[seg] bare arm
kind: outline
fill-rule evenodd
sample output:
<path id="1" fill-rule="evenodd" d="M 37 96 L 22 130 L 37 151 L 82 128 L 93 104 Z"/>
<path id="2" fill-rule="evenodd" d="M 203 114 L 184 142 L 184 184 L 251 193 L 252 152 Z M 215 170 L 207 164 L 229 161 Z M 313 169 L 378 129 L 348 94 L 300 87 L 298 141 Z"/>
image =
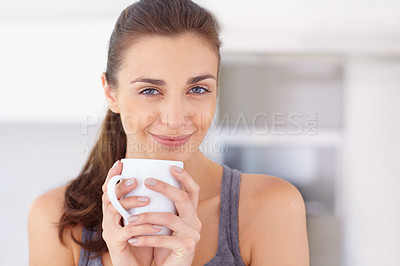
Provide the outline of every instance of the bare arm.
<path id="1" fill-rule="evenodd" d="M 72 249 L 62 245 L 58 237 L 58 231 L 56 223 L 61 215 L 63 200 L 63 189 L 59 188 L 45 193 L 36 198 L 32 204 L 29 212 L 28 219 L 29 256 L 29 265 L 33 266 L 34 265 L 68 265 L 70 266 L 75 264 Z"/>
<path id="2" fill-rule="evenodd" d="M 306 214 L 304 201 L 300 193 L 295 186 L 284 180 L 273 176 L 272 181 L 260 189 L 255 199 L 259 211 L 254 214 L 252 227 L 254 235 L 252 243 L 251 254 L 251 265 L 263 265 L 286 266 L 296 265 L 303 266 L 309 265 L 309 252 L 307 231 L 306 224 Z"/>

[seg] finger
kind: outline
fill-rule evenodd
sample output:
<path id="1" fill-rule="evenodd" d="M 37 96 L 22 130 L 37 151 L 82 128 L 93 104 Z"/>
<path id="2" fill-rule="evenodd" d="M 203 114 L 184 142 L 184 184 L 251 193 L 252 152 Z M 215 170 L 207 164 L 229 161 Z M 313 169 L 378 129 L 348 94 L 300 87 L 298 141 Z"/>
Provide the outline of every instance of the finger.
<path id="1" fill-rule="evenodd" d="M 133 208 L 143 207 L 147 205 L 151 202 L 149 197 L 145 196 L 130 196 L 119 201 L 124 209 L 129 210 Z M 121 218 L 121 215 L 117 212 L 115 208 L 113 208 L 114 210 L 113 209 L 115 220 L 118 224 Z"/>
<path id="2" fill-rule="evenodd" d="M 135 222 L 131 222 L 129 223 L 134 225 L 145 224 L 153 224 L 164 225 L 170 229 L 177 233 L 181 233 L 187 231 L 193 231 L 193 228 L 185 222 L 185 221 L 174 214 L 170 212 L 145 212 L 147 213 L 142 213 L 137 215 L 133 215 L 137 218 Z"/>
<path id="3" fill-rule="evenodd" d="M 186 170 L 176 166 L 171 166 L 170 172 L 176 179 L 182 183 L 182 185 L 188 194 L 192 202 L 195 209 L 197 209 L 199 197 L 200 187 L 198 183 L 196 183 L 189 173 Z M 179 172 L 174 169 L 179 169 L 183 172 Z"/>
<path id="4" fill-rule="evenodd" d="M 117 199 L 122 199 L 120 198 L 126 195 L 124 194 L 126 194 L 135 188 L 136 188 L 137 184 L 136 179 L 132 177 L 128 179 L 122 180 L 115 186 L 115 192 Z"/>
<path id="5" fill-rule="evenodd" d="M 104 200 L 103 209 L 103 223 L 113 230 L 119 229 L 122 228 L 121 224 L 120 224 L 122 216 L 121 215 L 110 202 L 108 198 L 108 194 L 106 193 L 102 195 Z"/>
<path id="6" fill-rule="evenodd" d="M 102 187 L 103 194 L 102 197 L 102 207 L 103 219 L 104 221 L 107 215 L 107 211 L 108 207 L 107 207 L 110 203 L 107 193 L 107 185 L 111 177 L 120 173 L 121 173 L 122 169 L 122 163 L 119 161 L 121 160 L 117 160 L 109 170 L 105 181 Z"/>
<path id="7" fill-rule="evenodd" d="M 180 217 L 188 218 L 192 217 L 196 214 L 196 210 L 192 202 L 188 193 L 182 190 L 160 180 L 151 178 L 150 180 L 149 178 L 145 180 L 145 186 L 149 188 L 164 195 L 173 201 L 175 205 Z M 151 186 L 146 181 L 153 180 L 157 181 L 157 183 Z"/>
<path id="8" fill-rule="evenodd" d="M 119 201 L 122 207 L 127 210 L 134 208 L 140 207 L 144 207 L 150 203 L 150 198 L 146 196 L 132 196 L 119 200 Z M 115 224 L 119 224 L 121 219 L 121 215 L 120 214 L 111 203 L 108 197 L 108 193 L 104 193 L 102 197 L 103 203 L 103 216 L 106 220 L 106 216 L 111 217 Z"/>
<path id="9" fill-rule="evenodd" d="M 153 236 L 138 236 L 128 241 L 131 245 L 138 246 L 143 246 L 158 247 L 171 249 L 174 251 L 179 251 L 175 254 L 180 254 L 184 255 L 189 253 L 193 253 L 195 251 L 198 241 L 194 238 L 184 238 L 184 239 L 171 236 L 161 235 L 157 235 Z M 199 237 L 195 237 L 199 239 Z"/>
<path id="10" fill-rule="evenodd" d="M 142 207 L 150 203 L 150 198 L 146 196 L 131 196 L 120 200 L 119 201 L 124 209 L 129 209 L 138 207 Z"/>
<path id="11" fill-rule="evenodd" d="M 128 179 L 122 180 L 115 187 L 115 193 L 117 198 L 119 199 L 122 197 L 137 186 L 137 184 L 136 179 L 133 177 Z M 123 165 L 122 161 L 117 161 L 111 169 L 110 169 L 105 182 L 103 185 L 102 189 L 105 194 L 107 191 L 107 185 L 109 181 L 112 177 L 121 173 Z M 117 168 L 120 167 L 120 169 Z"/>
<path id="12" fill-rule="evenodd" d="M 107 186 L 108 182 L 113 176 L 121 174 L 123 166 L 123 165 L 122 161 L 118 160 L 114 163 L 114 164 L 109 170 L 106 178 L 104 183 L 102 187 L 102 191 L 105 193 L 107 190 Z"/>
<path id="13" fill-rule="evenodd" d="M 150 224 L 138 225 L 134 226 L 132 225 L 128 225 L 124 227 L 117 230 L 113 229 L 111 230 L 107 230 L 108 228 L 107 229 L 108 224 L 104 223 L 103 226 L 103 233 L 105 230 L 105 237 L 108 241 L 112 241 L 115 243 L 119 243 L 123 244 L 127 242 L 130 238 L 140 235 L 147 234 L 153 234 L 162 230 L 162 227 L 154 227 L 154 226 Z"/>
<path id="14" fill-rule="evenodd" d="M 102 209 L 103 217 L 103 221 L 107 220 L 107 219 L 109 216 L 109 205 L 112 205 L 109 203 L 111 203 L 108 197 L 108 194 L 106 193 L 105 192 L 102 196 Z"/>

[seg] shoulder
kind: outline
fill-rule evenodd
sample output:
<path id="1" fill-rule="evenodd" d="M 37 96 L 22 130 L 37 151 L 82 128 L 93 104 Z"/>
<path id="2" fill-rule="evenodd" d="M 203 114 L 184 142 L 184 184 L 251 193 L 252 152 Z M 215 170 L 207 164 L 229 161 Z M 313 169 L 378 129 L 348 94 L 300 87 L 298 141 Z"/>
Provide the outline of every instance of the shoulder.
<path id="1" fill-rule="evenodd" d="M 44 225 L 54 224 L 58 222 L 62 212 L 64 200 L 65 187 L 59 187 L 46 192 L 38 196 L 33 202 L 30 207 L 28 218 L 29 229 L 43 229 L 47 228 Z M 50 228 L 56 228 L 56 225 L 54 225 Z M 29 230 L 33 233 L 35 231 Z"/>
<path id="2" fill-rule="evenodd" d="M 65 186 L 61 187 L 60 187 L 52 189 L 38 196 L 33 202 L 31 206 L 31 211 L 36 211 L 34 210 L 40 209 L 45 206 L 48 207 L 60 209 L 59 211 L 61 212 L 62 205 L 64 201 L 64 195 L 66 188 Z"/>
<path id="3" fill-rule="evenodd" d="M 282 204 L 296 208 L 300 208 L 301 209 L 305 207 L 303 198 L 300 192 L 293 184 L 286 180 L 275 176 L 266 175 L 262 174 L 242 174 L 243 181 L 243 188 L 251 195 L 248 195 L 252 201 L 254 201 L 262 205 L 271 207 L 276 206 L 283 207 Z"/>
<path id="4" fill-rule="evenodd" d="M 70 235 L 71 230 L 65 232 L 65 246 L 60 241 L 58 235 L 58 223 L 60 216 L 61 218 L 64 202 L 64 195 L 66 187 L 64 186 L 47 191 L 36 198 L 31 205 L 28 216 L 28 227 L 29 255 L 30 265 L 74 265 L 74 254 L 72 246 L 72 239 Z"/>
<path id="5" fill-rule="evenodd" d="M 253 219 L 247 219 L 246 226 L 249 230 L 251 251 L 250 259 L 252 264 L 273 265 L 308 265 L 308 242 L 306 224 L 306 212 L 304 200 L 298 189 L 291 183 L 281 178 L 274 176 L 259 174 L 243 174 L 243 194 L 246 199 L 245 212 Z"/>

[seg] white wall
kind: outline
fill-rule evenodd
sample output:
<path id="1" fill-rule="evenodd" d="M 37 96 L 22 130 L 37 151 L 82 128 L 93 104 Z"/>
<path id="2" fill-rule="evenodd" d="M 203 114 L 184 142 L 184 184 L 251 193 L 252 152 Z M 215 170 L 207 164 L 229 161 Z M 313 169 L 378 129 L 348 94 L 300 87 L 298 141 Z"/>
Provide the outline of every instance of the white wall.
<path id="1" fill-rule="evenodd" d="M 400 183 L 400 162 L 399 158 L 400 144 L 400 106 L 399 102 L 400 94 L 400 58 L 358 57 L 353 57 L 348 60 L 345 73 L 346 103 L 345 113 L 346 133 L 342 189 L 345 221 L 344 226 L 344 244 L 343 249 L 345 265 L 351 266 L 356 265 L 370 266 L 381 265 L 399 265 L 400 231 L 400 195 L 399 191 Z"/>
<path id="2" fill-rule="evenodd" d="M 9 123 L 44 122 L 57 123 L 80 122 L 88 115 L 100 115 L 105 113 L 105 101 L 100 79 L 101 72 L 105 71 L 107 48 L 107 42 L 113 27 L 113 20 L 55 20 L 53 21 L 16 21 L 0 23 L 0 41 L 1 45 L 0 54 L 1 61 L 0 68 L 1 99 L 0 112 L 0 121 Z"/>

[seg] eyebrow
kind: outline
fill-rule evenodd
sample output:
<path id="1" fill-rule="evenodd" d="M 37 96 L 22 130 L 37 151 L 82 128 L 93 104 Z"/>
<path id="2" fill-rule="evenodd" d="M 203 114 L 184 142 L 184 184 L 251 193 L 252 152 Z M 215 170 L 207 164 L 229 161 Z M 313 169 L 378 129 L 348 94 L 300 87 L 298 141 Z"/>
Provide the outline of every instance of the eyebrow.
<path id="1" fill-rule="evenodd" d="M 165 86 L 166 84 L 167 83 L 163 80 L 157 79 L 153 79 L 141 77 L 138 78 L 130 82 L 130 84 L 132 84 L 136 82 L 141 82 L 148 83 L 159 86 Z M 194 77 L 189 78 L 187 81 L 187 83 L 188 85 L 193 84 L 206 79 L 216 79 L 213 75 L 207 74 L 206 75 L 202 75 Z"/>

